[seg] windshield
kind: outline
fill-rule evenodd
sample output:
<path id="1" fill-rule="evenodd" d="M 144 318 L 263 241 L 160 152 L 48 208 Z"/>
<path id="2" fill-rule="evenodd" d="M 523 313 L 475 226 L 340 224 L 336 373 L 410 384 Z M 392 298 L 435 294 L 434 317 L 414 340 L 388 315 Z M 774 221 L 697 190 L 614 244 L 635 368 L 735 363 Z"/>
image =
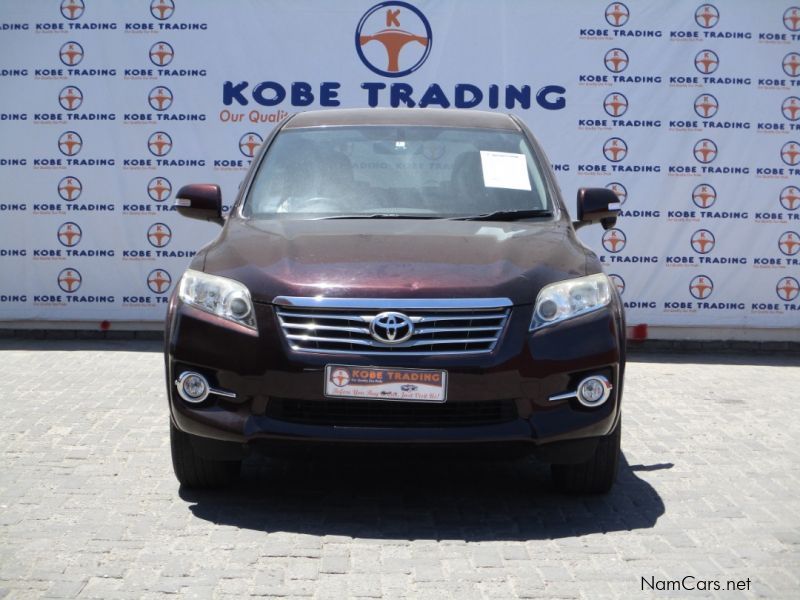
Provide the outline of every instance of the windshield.
<path id="1" fill-rule="evenodd" d="M 458 218 L 492 213 L 525 211 L 524 217 L 548 216 L 551 208 L 542 173 L 524 137 L 519 133 L 499 130 L 390 126 L 357 126 L 284 130 L 275 138 L 260 166 L 242 210 L 243 216 L 256 217 L 315 218 Z"/>

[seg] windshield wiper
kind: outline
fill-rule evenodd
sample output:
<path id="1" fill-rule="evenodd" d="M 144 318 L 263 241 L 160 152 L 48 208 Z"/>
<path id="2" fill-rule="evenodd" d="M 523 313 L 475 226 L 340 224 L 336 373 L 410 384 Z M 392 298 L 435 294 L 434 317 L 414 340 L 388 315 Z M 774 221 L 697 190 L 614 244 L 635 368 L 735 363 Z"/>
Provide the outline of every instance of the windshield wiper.
<path id="1" fill-rule="evenodd" d="M 463 217 L 455 217 L 451 220 L 487 221 L 510 221 L 540 217 L 549 217 L 553 215 L 552 211 L 541 209 L 535 210 L 522 210 L 498 211 L 482 214 Z"/>
<path id="2" fill-rule="evenodd" d="M 354 219 L 441 219 L 442 217 L 431 215 L 414 215 L 394 213 L 376 213 L 374 214 L 353 214 L 329 216 L 319 217 L 314 220 Z"/>

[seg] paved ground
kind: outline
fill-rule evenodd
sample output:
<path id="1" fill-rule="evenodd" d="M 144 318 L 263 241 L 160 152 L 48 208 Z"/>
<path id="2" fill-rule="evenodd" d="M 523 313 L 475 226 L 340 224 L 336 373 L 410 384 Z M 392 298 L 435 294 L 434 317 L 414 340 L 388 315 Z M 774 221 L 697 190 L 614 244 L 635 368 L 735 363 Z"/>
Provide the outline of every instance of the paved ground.
<path id="1" fill-rule="evenodd" d="M 510 465 L 453 460 L 400 463 L 351 460 L 345 464 L 248 461 L 242 483 L 229 493 L 192 493 L 179 490 L 171 471 L 160 355 L 158 343 L 0 340 L 0 379 L 5 387 L 0 424 L 0 597 L 152 598 L 166 596 L 224 598 L 259 596 L 333 598 L 440 598 L 467 599 L 641 597 L 652 595 L 643 578 L 658 588 L 691 575 L 686 584 L 709 580 L 749 582 L 750 593 L 716 593 L 720 597 L 798 597 L 800 571 L 800 360 L 769 357 L 641 355 L 628 366 L 623 442 L 625 458 L 616 490 L 606 498 L 572 498 L 553 492 L 544 468 L 524 462 Z M 674 592 L 674 596 L 705 597 L 708 592 Z"/>

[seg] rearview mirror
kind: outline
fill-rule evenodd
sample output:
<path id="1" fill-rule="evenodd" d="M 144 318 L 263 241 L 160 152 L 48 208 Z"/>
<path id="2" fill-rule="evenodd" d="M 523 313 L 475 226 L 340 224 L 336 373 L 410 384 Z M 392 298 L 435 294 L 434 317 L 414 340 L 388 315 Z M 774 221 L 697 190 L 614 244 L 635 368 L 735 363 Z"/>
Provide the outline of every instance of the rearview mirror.
<path id="1" fill-rule="evenodd" d="M 219 186 L 215 184 L 190 184 L 181 187 L 176 196 L 175 205 L 179 214 L 186 217 L 223 224 L 221 191 Z"/>
<path id="2" fill-rule="evenodd" d="M 601 223 L 605 230 L 614 227 L 620 208 L 620 200 L 614 192 L 605 188 L 579 188 L 577 196 L 577 220 L 572 224 L 577 229 L 587 224 Z"/>

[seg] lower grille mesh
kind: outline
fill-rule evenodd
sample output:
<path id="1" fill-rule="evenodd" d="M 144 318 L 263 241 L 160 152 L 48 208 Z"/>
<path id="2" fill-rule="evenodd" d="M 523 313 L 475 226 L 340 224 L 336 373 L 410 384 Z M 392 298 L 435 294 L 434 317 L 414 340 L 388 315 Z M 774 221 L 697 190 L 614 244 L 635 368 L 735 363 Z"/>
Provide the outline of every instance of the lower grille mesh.
<path id="1" fill-rule="evenodd" d="M 315 401 L 273 398 L 267 404 L 266 416 L 277 420 L 310 425 L 360 427 L 459 427 L 495 424 L 512 421 L 517 418 L 516 403 L 512 400 L 432 404 L 428 403 L 356 400 L 329 400 Z"/>

